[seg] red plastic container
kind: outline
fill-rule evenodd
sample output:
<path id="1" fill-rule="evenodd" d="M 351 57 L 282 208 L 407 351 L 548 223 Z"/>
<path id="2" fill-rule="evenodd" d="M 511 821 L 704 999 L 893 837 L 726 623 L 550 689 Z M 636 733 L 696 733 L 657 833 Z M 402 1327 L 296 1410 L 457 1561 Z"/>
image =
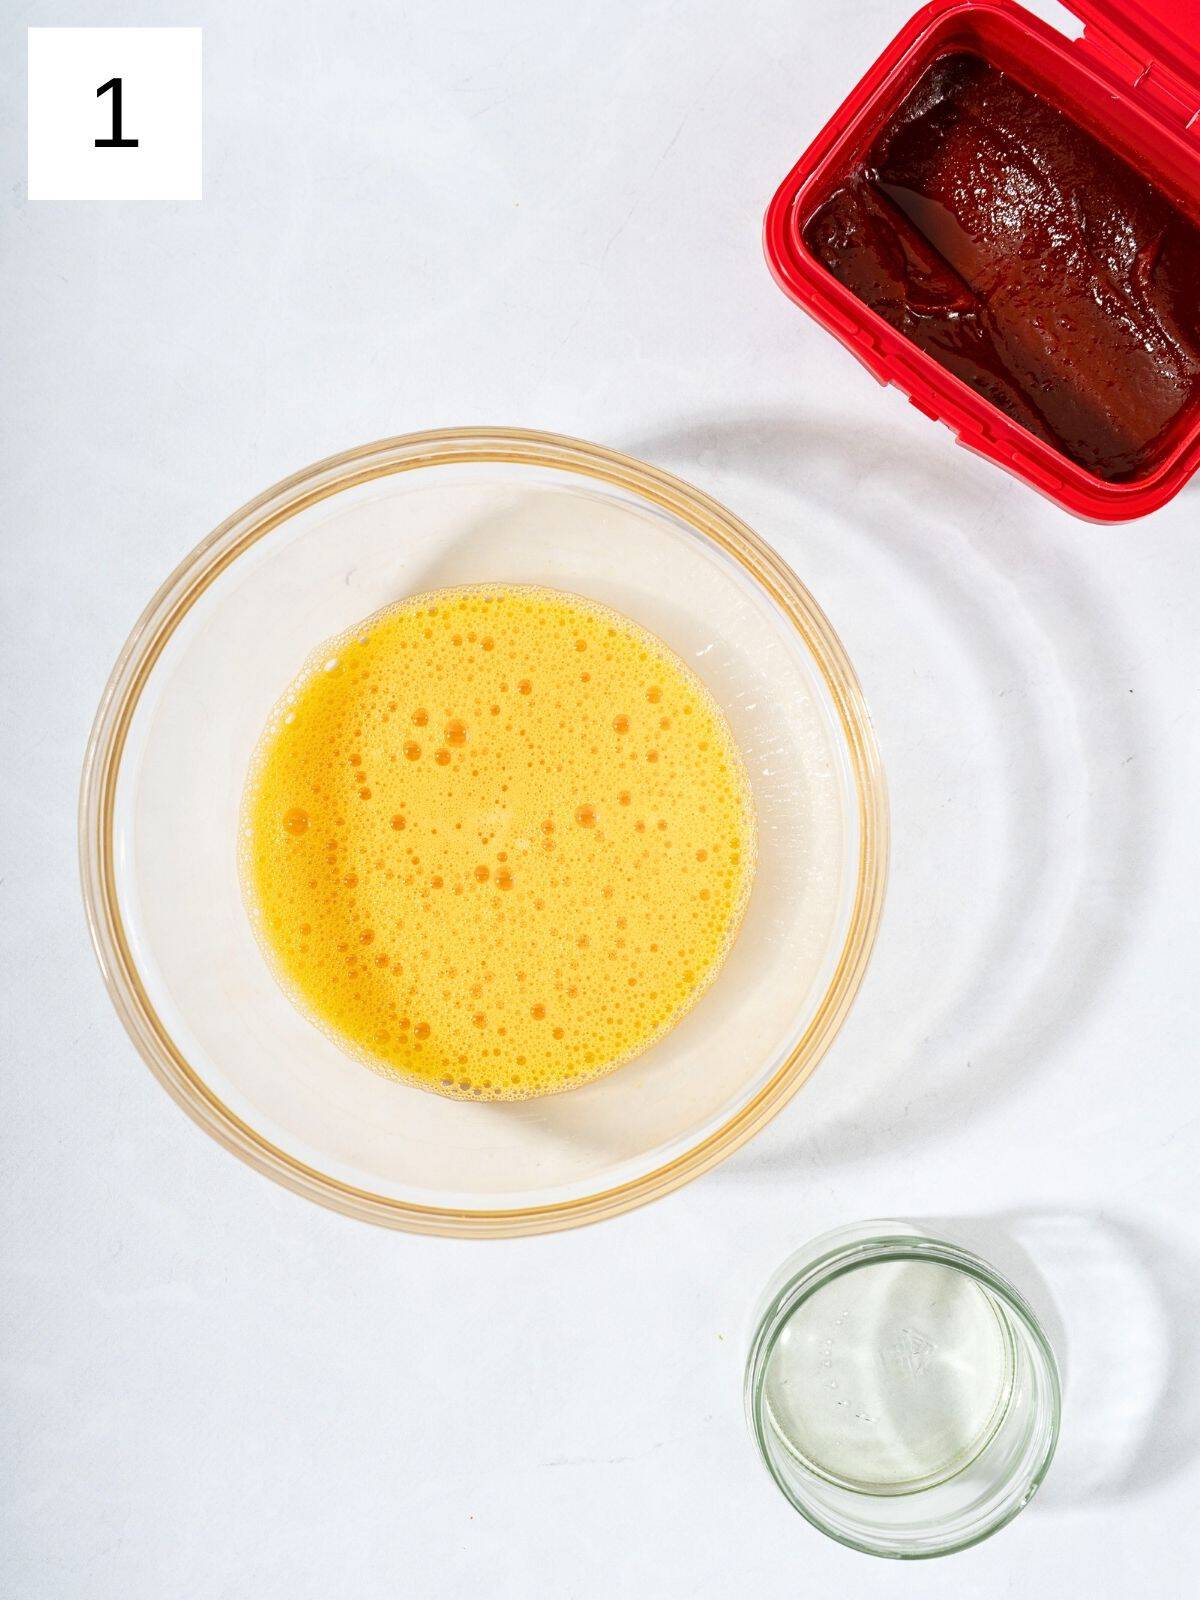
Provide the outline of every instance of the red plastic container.
<path id="1" fill-rule="evenodd" d="M 1200 224 L 1200 0 L 1159 0 L 1153 5 L 1106 0 L 1063 0 L 1086 24 L 1082 38 L 1070 41 L 1010 0 L 932 0 L 894 39 L 793 168 L 775 195 L 765 220 L 765 249 L 772 271 L 784 291 L 840 339 L 881 383 L 894 383 L 922 413 L 949 426 L 962 444 L 1010 471 L 1071 512 L 1097 521 L 1121 521 L 1144 515 L 1172 498 L 1200 466 L 1200 405 L 1182 415 L 1171 447 L 1147 475 L 1127 482 L 1106 482 L 1028 432 L 908 340 L 831 275 L 811 254 L 800 235 L 803 225 L 862 159 L 917 78 L 941 55 L 959 50 L 976 53 L 1055 105 L 1161 189 L 1187 217 Z"/>

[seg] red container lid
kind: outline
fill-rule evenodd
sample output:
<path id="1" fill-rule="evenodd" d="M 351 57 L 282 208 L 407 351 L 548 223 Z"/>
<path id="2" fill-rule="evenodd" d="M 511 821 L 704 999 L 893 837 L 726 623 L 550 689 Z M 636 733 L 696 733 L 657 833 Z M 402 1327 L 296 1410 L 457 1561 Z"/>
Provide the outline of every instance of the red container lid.
<path id="1" fill-rule="evenodd" d="M 1063 5 L 1085 23 L 1085 36 L 1096 45 L 1111 42 L 1123 47 L 1131 59 L 1128 64 L 1142 73 L 1172 74 L 1180 80 L 1179 87 L 1188 94 L 1192 114 L 1200 114 L 1200 0 L 1152 0 L 1152 4 L 1136 0 L 1062 0 Z"/>

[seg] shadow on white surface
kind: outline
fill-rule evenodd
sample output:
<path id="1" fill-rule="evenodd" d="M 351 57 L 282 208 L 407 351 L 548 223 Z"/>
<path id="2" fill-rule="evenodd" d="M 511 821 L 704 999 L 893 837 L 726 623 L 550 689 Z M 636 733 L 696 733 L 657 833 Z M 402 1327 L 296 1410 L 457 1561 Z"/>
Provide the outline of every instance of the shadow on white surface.
<path id="1" fill-rule="evenodd" d="M 840 1060 L 836 1108 L 765 1151 L 719 1170 L 724 1182 L 795 1172 L 805 1146 L 819 1147 L 822 1166 L 957 1135 L 968 1120 L 1015 1094 L 1080 1023 L 1135 937 L 1138 908 L 1150 880 L 1153 802 L 1144 761 L 1145 719 L 1132 691 L 1109 692 L 1137 653 L 1118 608 L 1091 576 L 1107 531 L 1078 526 L 1078 541 L 1040 532 L 1038 501 L 1030 498 L 1027 524 L 998 474 L 987 480 L 965 459 L 912 450 L 904 438 L 865 437 L 852 422 L 768 413 L 687 421 L 674 429 L 625 441 L 629 449 L 723 494 L 744 479 L 751 503 L 795 506 L 784 551 L 806 581 L 854 587 L 869 619 L 884 610 L 890 632 L 861 641 L 832 603 L 832 620 L 850 642 L 878 723 L 893 801 L 893 869 L 883 927 L 859 1013 L 856 1061 Z M 928 894 L 944 873 L 952 892 Z"/>
<path id="2" fill-rule="evenodd" d="M 1059 1358 L 1064 1390 L 1062 1430 L 1057 1455 L 1036 1503 L 1047 1509 L 1114 1502 L 1149 1491 L 1191 1463 L 1200 1445 L 1200 1375 L 1194 1362 L 1195 1330 L 1200 1321 L 1200 1260 L 1138 1220 L 1073 1210 L 1023 1209 L 990 1216 L 916 1218 L 915 1226 L 963 1244 L 997 1267 L 1029 1302 Z"/>

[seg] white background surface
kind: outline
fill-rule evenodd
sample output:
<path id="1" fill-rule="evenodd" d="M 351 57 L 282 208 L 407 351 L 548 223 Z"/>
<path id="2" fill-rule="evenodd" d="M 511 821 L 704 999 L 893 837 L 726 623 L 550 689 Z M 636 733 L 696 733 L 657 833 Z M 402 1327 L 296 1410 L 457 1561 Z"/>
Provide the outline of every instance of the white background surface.
<path id="1" fill-rule="evenodd" d="M 1149 521 L 1107 530 L 1072 520 L 964 451 L 867 374 L 774 288 L 759 254 L 760 215 L 778 179 L 909 11 L 906 1 L 531 0 L 158 5 L 6 5 L 0 30 L 4 131 L 2 796 L 3 1392 L 0 1589 L 15 1600 L 376 1597 L 928 1597 L 1184 1595 L 1200 1555 L 1200 1320 L 1197 853 L 1200 483 Z M 141 1065 L 110 1009 L 87 944 L 76 881 L 73 805 L 84 740 L 107 671 L 145 599 L 175 562 L 227 513 L 269 483 L 325 453 L 405 429 L 473 422 L 525 424 L 594 437 L 682 473 L 723 499 L 783 551 L 828 610 L 859 668 L 890 772 L 895 868 L 877 956 L 851 1019 L 816 1076 L 770 1130 L 721 1169 L 659 1204 L 587 1232 L 479 1246 L 374 1231 L 279 1191 L 199 1135 Z M 739 1392 L 749 1304 L 784 1253 L 831 1224 L 885 1214 L 950 1219 L 1040 1297 L 1064 1355 L 1068 1390 L 1061 1456 L 1043 1493 L 1013 1527 L 972 1553 L 915 1568 L 872 1562 L 825 1541 L 787 1509 L 747 1441 Z M 205 199 L 199 204 L 28 204 L 23 193 L 25 24 L 201 23 L 205 30 Z"/>

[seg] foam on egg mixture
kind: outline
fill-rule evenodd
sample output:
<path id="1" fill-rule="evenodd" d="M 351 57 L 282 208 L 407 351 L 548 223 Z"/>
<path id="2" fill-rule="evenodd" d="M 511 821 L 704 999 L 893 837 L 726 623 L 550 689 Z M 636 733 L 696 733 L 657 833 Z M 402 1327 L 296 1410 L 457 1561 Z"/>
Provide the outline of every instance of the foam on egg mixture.
<path id="1" fill-rule="evenodd" d="M 253 759 L 244 802 L 240 842 L 242 882 L 255 930 L 285 991 L 308 1016 L 366 1065 L 448 1096 L 479 1099 L 519 1099 L 572 1087 L 629 1061 L 667 1031 L 708 987 L 733 941 L 749 894 L 755 859 L 754 815 L 745 770 L 724 715 L 694 673 L 657 637 L 610 608 L 573 595 L 534 587 L 496 586 L 423 593 L 377 615 L 315 652 L 274 713 Z"/>

